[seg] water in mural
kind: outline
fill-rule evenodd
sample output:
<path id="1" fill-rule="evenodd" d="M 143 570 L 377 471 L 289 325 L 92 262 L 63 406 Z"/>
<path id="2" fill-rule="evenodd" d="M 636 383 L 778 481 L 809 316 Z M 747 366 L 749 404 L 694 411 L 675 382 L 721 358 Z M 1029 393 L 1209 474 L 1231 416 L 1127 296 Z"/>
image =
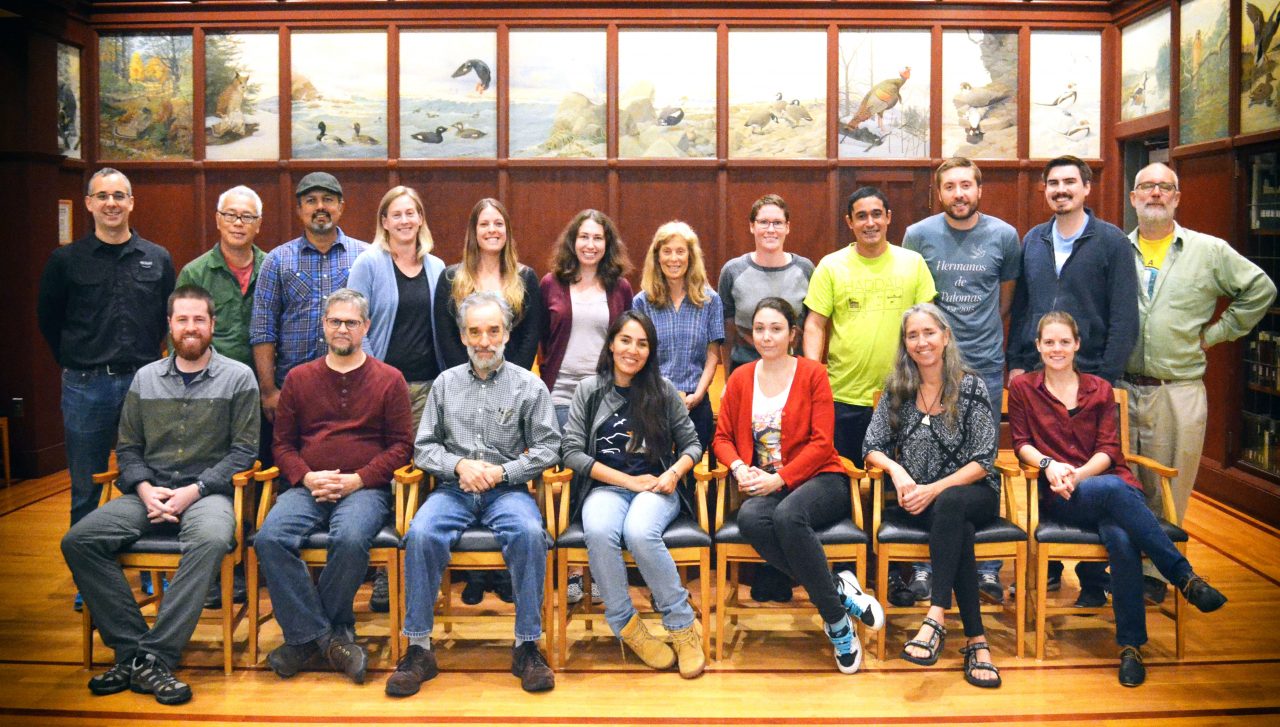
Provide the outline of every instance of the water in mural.
<path id="1" fill-rule="evenodd" d="M 605 33 L 598 31 L 520 31 L 510 33 L 509 155 L 514 158 L 533 157 L 603 158 L 606 154 L 606 128 Z"/>
<path id="2" fill-rule="evenodd" d="M 291 120 L 293 158 L 379 158 L 387 155 L 386 87 L 387 70 L 386 33 L 336 33 L 297 33 L 291 36 L 292 57 Z"/>
<path id="3" fill-rule="evenodd" d="M 405 32 L 400 35 L 400 156 L 407 158 L 447 158 L 468 157 L 495 158 L 497 151 L 497 118 L 496 35 L 493 31 L 461 32 Z"/>

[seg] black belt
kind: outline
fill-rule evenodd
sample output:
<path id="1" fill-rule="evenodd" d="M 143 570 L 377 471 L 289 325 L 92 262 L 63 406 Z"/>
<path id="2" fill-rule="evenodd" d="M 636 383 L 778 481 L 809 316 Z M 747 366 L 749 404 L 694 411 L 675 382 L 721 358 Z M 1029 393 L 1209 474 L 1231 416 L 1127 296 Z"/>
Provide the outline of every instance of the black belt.
<path id="1" fill-rule="evenodd" d="M 133 374 L 141 367 L 136 364 L 106 364 L 104 365 L 83 368 L 71 367 L 67 367 L 69 370 L 82 373 L 116 375 Z"/>
<path id="2" fill-rule="evenodd" d="M 1140 386 L 1160 386 L 1174 382 L 1170 380 L 1164 380 L 1157 378 L 1143 375 L 1131 374 L 1127 373 L 1123 375 L 1123 380 L 1129 383 Z"/>

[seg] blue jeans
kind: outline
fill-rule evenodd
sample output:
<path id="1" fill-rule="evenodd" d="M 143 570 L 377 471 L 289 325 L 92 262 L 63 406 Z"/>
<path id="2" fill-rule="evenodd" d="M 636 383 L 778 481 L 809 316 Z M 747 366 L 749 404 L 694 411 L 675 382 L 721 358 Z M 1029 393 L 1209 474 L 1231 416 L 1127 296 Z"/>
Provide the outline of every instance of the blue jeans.
<path id="1" fill-rule="evenodd" d="M 371 544 L 392 513 L 392 495 L 388 488 L 359 489 L 335 503 L 317 503 L 305 486 L 294 486 L 280 495 L 256 537 L 254 544 L 276 616 L 287 644 L 300 645 L 320 639 L 323 647 L 331 633 L 344 641 L 354 637 L 353 599 L 366 574 Z M 316 585 L 299 554 L 303 541 L 310 534 L 327 526 L 330 537 L 326 564 Z"/>
<path id="2" fill-rule="evenodd" d="M 566 405 L 555 405 L 553 408 L 561 433 L 564 431 L 568 418 L 570 410 L 570 406 Z"/>
<path id="3" fill-rule="evenodd" d="M 452 548 L 460 538 L 464 530 L 477 522 L 493 530 L 502 548 L 503 557 L 511 574 L 516 614 L 515 637 L 518 641 L 533 641 L 542 637 L 542 613 L 548 537 L 536 500 L 521 486 L 499 486 L 482 493 L 467 493 L 455 485 L 440 485 L 426 500 L 413 519 L 405 540 L 405 580 L 406 608 L 403 633 L 410 638 L 430 635 L 434 621 L 434 608 L 444 571 L 450 561 Z"/>
<path id="4" fill-rule="evenodd" d="M 109 374 L 105 372 L 63 369 L 61 405 L 65 432 L 65 447 L 71 482 L 71 524 L 74 525 L 98 506 L 102 487 L 93 483 L 92 476 L 107 470 L 109 456 L 117 441 L 119 418 L 125 397 L 133 379 L 134 373 Z"/>
<path id="5" fill-rule="evenodd" d="M 636 612 L 632 604 L 622 552 L 624 547 L 630 552 L 653 596 L 657 608 L 662 615 L 663 625 L 669 631 L 688 628 L 695 619 L 688 592 L 680 581 L 676 565 L 663 541 L 663 533 L 680 512 L 680 500 L 678 494 L 638 493 L 624 488 L 597 484 L 589 493 L 583 506 L 582 516 L 592 577 L 599 584 L 604 603 L 606 620 L 615 634 L 619 634 Z"/>
<path id="6" fill-rule="evenodd" d="M 1166 535 L 1147 506 L 1142 491 L 1114 475 L 1100 475 L 1081 482 L 1069 500 L 1055 495 L 1043 495 L 1041 505 L 1043 515 L 1079 527 L 1096 528 L 1107 550 L 1110 563 L 1113 610 L 1115 615 L 1117 643 L 1122 646 L 1141 646 L 1147 642 L 1141 557 L 1145 553 L 1163 576 L 1172 583 L 1181 584 L 1193 572 L 1190 564 Z"/>

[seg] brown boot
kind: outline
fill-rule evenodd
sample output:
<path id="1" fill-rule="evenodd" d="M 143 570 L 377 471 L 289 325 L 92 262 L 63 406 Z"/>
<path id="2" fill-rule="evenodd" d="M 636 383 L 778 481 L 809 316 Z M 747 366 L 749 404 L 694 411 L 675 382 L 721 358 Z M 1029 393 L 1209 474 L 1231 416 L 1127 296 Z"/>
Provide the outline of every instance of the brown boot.
<path id="1" fill-rule="evenodd" d="M 638 614 L 634 614 L 619 634 L 623 642 L 650 668 L 661 670 L 670 669 L 676 662 L 676 654 L 669 645 L 653 636 L 648 630 Z"/>
<path id="2" fill-rule="evenodd" d="M 670 632 L 673 645 L 679 661 L 679 671 L 682 678 L 691 679 L 701 676 L 706 666 L 706 656 L 703 650 L 701 638 L 697 628 L 697 622 L 683 629 L 674 630 Z"/>

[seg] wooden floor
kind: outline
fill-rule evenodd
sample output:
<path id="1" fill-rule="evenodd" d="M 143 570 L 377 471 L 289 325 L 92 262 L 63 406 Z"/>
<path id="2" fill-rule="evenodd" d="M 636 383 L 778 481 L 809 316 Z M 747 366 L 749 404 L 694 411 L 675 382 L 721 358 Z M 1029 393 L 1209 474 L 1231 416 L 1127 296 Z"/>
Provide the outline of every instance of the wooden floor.
<path id="1" fill-rule="evenodd" d="M 1013 658 L 1012 614 L 987 619 L 988 629 L 1006 684 L 995 692 L 970 687 L 962 679 L 956 642 L 934 669 L 914 667 L 893 655 L 883 663 L 869 656 L 858 675 L 844 676 L 835 671 L 828 643 L 810 620 L 771 615 L 747 619 L 725 658 L 694 682 L 645 669 L 630 655 L 624 662 L 616 641 L 606 638 L 576 640 L 553 693 L 525 695 L 509 672 L 510 626 L 472 624 L 455 627 L 456 638 L 437 638 L 441 675 L 414 697 L 396 701 L 383 696 L 383 682 L 394 666 L 386 658 L 386 619 L 367 610 L 367 586 L 357 598 L 358 629 L 374 656 L 367 684 L 358 687 L 329 672 L 309 671 L 283 683 L 263 665 L 247 665 L 245 624 L 238 630 L 237 671 L 229 678 L 221 673 L 217 620 L 205 618 L 184 657 L 182 676 L 196 691 L 192 703 L 169 709 L 132 692 L 94 698 L 84 686 L 91 673 L 81 668 L 79 618 L 70 608 L 74 586 L 57 548 L 68 514 L 67 480 L 65 474 L 0 489 L 0 725 L 198 724 L 581 724 L 602 725 L 938 723 L 1002 722 L 1131 723 L 1159 720 L 1166 724 L 1238 722 L 1280 724 L 1280 533 L 1202 498 L 1193 501 L 1187 521 L 1191 562 L 1232 600 L 1214 615 L 1191 613 L 1185 661 L 1173 659 L 1173 628 L 1168 618 L 1149 617 L 1148 683 L 1140 689 L 1123 689 L 1115 679 L 1116 653 L 1111 616 L 1054 618 L 1048 659 Z M 895 619 L 888 653 L 897 654 L 913 619 Z M 272 623 L 263 627 L 265 649 L 280 643 L 279 630 Z M 479 609 L 509 608 L 489 598 Z M 104 665 L 111 652 L 99 646 L 97 656 Z"/>

